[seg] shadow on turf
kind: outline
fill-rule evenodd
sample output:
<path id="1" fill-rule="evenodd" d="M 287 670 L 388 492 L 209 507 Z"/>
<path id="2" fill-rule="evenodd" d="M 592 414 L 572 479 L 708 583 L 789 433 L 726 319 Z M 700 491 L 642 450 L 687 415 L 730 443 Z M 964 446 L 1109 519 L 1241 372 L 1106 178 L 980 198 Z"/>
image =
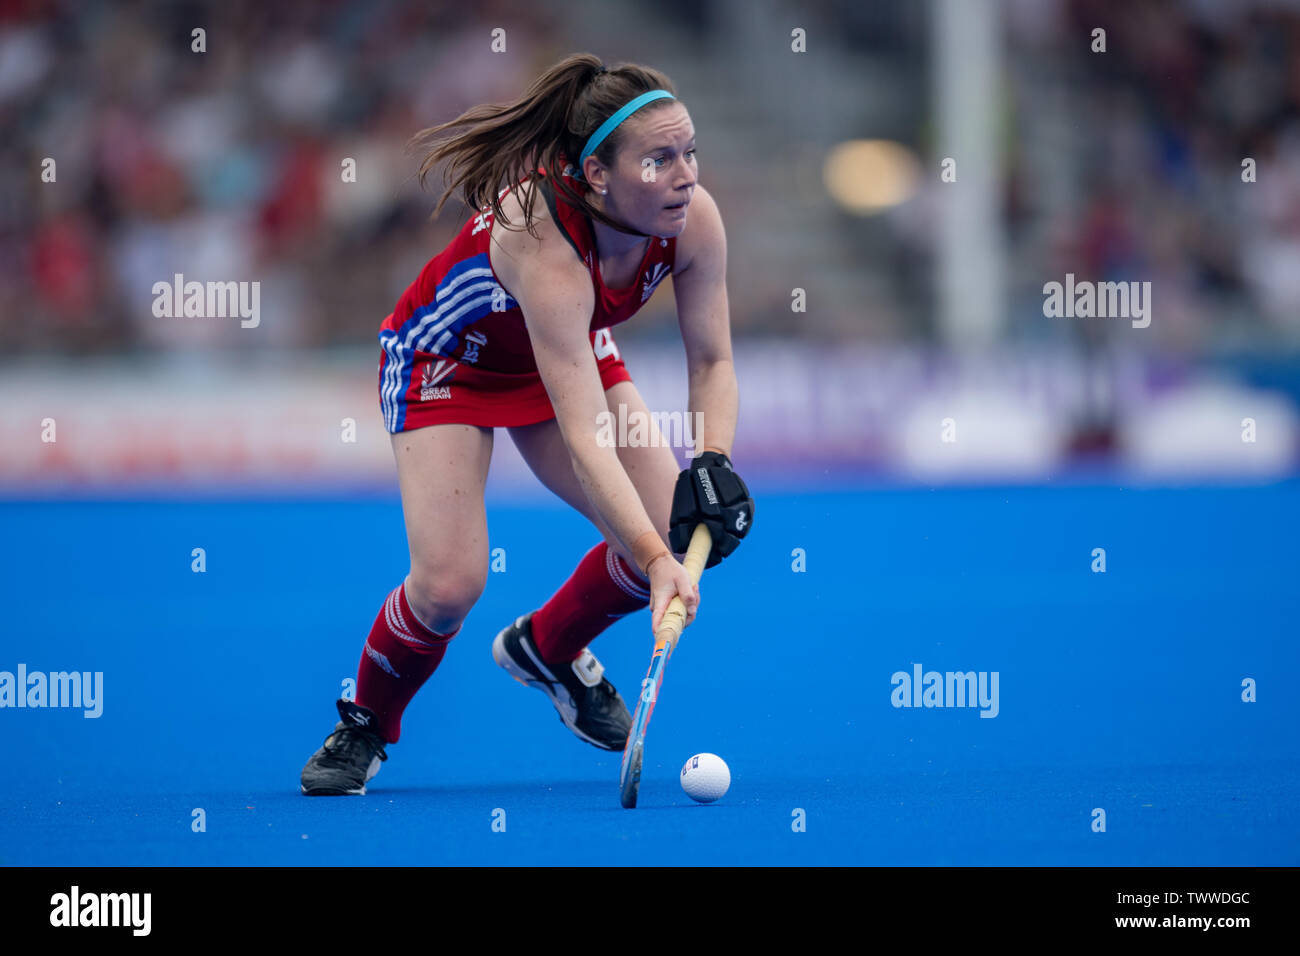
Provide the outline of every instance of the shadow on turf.
<path id="1" fill-rule="evenodd" d="M 617 781 L 602 781 L 510 781 L 483 783 L 453 783 L 425 786 L 413 785 L 375 786 L 368 789 L 368 795 L 379 797 L 385 795 L 420 795 L 424 796 L 451 795 L 501 794 L 536 795 L 550 793 L 562 796 L 587 795 L 597 795 L 603 790 L 609 790 L 617 800 Z"/>
<path id="2" fill-rule="evenodd" d="M 625 812 L 619 802 L 618 782 L 616 778 L 611 780 L 587 781 L 513 781 L 476 784 L 466 783 L 431 786 L 407 786 L 375 787 L 368 790 L 367 796 L 376 798 L 404 796 L 431 797 L 444 796 L 473 797 L 490 795 L 498 800 L 504 797 L 526 797 L 535 799 L 548 795 L 553 795 L 567 802 L 576 798 L 587 805 L 585 809 Z M 676 802 L 659 802 L 651 794 L 648 801 L 638 804 L 638 810 L 679 809 L 683 806 L 704 806 L 687 800 Z M 647 801 L 647 795 L 643 791 L 641 800 Z"/>

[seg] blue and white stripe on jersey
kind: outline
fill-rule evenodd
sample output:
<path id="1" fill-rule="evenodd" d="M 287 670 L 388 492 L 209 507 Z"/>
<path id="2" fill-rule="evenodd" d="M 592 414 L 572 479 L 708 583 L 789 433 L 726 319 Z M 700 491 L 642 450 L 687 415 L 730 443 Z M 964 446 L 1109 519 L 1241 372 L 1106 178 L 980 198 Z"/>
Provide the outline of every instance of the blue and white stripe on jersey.
<path id="1" fill-rule="evenodd" d="M 487 252 L 457 262 L 436 286 L 434 301 L 415 310 L 399 329 L 381 331 L 379 339 L 385 354 L 380 393 L 386 428 L 390 433 L 400 432 L 404 426 L 407 394 L 414 365 L 414 352 L 420 351 L 449 357 L 459 347 L 459 333 L 491 312 L 493 299 L 497 297 L 502 304 L 498 311 L 510 310 L 519 304 L 496 282 Z"/>

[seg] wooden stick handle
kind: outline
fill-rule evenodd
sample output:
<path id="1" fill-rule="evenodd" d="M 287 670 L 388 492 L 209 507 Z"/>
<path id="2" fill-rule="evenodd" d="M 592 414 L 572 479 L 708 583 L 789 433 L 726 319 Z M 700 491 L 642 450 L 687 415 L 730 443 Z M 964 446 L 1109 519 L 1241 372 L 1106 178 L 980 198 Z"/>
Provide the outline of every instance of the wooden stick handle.
<path id="1" fill-rule="evenodd" d="M 695 528 L 683 562 L 693 584 L 698 584 L 713 544 L 711 535 L 706 525 L 698 524 Z M 661 620 L 655 639 L 656 650 L 665 645 L 674 646 L 684 629 L 686 618 L 685 606 L 680 596 L 675 594 Z"/>

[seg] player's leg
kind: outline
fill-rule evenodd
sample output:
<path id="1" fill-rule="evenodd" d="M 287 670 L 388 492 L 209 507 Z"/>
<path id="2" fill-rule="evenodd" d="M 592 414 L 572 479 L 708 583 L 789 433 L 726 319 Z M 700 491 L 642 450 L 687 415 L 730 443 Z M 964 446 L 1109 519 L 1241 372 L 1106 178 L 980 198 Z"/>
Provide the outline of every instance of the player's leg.
<path id="1" fill-rule="evenodd" d="M 493 444 L 493 430 L 458 423 L 421 428 L 392 435 L 410 555 L 410 571 L 403 583 L 392 591 L 376 619 L 359 664 L 356 703 L 374 711 L 385 740 L 395 743 L 399 739 L 401 715 L 409 701 L 438 666 L 447 647 L 484 589 L 488 571 L 488 537 L 483 493 Z"/>
<path id="2" fill-rule="evenodd" d="M 392 435 L 410 554 L 410 571 L 404 581 L 387 596 L 366 640 L 360 660 L 355 702 L 339 701 L 341 724 L 303 770 L 302 792 L 313 795 L 364 793 L 364 785 L 386 757 L 386 745 L 399 740 L 403 710 L 438 666 L 448 645 L 486 585 L 488 544 L 483 494 L 493 441 L 492 430 L 464 425 L 436 425 Z"/>
<path id="3" fill-rule="evenodd" d="M 538 611 L 521 617 L 499 634 L 494 646 L 494 658 L 516 678 L 549 693 L 563 721 L 583 739 L 610 750 L 622 749 L 631 719 L 624 702 L 603 675 L 603 669 L 586 645 L 616 620 L 649 604 L 648 584 L 633 562 L 609 545 L 613 537 L 588 500 L 577 477 L 557 423 L 553 420 L 511 430 L 511 436 L 529 466 L 546 487 L 589 519 L 606 538 L 587 552 L 567 581 Z M 679 469 L 671 449 L 657 442 L 647 446 L 618 448 L 619 457 L 666 543 L 673 486 Z M 619 404 L 648 417 L 648 412 L 632 382 L 621 382 L 605 391 L 611 412 L 617 415 Z"/>
<path id="4" fill-rule="evenodd" d="M 410 572 L 405 582 L 407 597 L 420 621 L 440 633 L 457 629 L 484 590 L 488 571 L 488 535 L 484 499 L 484 490 L 493 447 L 493 429 L 457 424 L 432 426 L 391 436 L 397 468 L 410 557 Z"/>

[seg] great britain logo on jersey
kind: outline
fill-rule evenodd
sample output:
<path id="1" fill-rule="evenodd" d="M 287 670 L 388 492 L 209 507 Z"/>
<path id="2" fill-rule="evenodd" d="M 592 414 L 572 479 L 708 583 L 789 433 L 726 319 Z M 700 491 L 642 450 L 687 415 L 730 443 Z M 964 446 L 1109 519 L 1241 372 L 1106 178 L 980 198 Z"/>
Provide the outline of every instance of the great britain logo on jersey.
<path id="1" fill-rule="evenodd" d="M 671 268 L 665 263 L 659 263 L 646 272 L 643 287 L 641 298 L 641 302 L 645 303 L 653 293 L 656 287 L 669 272 Z"/>
<path id="2" fill-rule="evenodd" d="M 451 397 L 450 386 L 441 383 L 448 381 L 454 376 L 458 364 L 454 360 L 446 359 L 440 359 L 426 365 L 422 377 L 421 384 L 420 401 L 427 401 L 437 399 L 447 399 Z"/>

